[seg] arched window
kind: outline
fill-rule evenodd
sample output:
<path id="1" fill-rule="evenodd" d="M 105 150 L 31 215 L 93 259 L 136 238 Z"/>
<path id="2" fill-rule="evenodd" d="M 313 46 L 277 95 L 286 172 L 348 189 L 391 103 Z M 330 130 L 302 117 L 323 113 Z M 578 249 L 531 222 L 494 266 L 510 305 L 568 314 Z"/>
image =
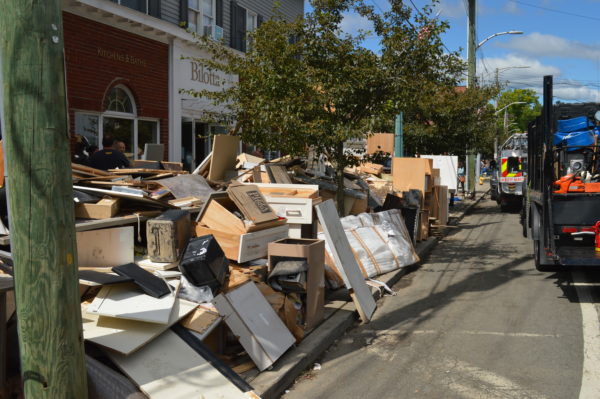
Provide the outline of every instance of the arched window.
<path id="1" fill-rule="evenodd" d="M 76 112 L 75 117 L 75 132 L 85 137 L 91 145 L 100 146 L 104 136 L 109 135 L 125 144 L 124 154 L 131 159 L 138 159 L 143 158 L 145 144 L 159 143 L 159 120 L 151 118 L 138 117 L 137 108 L 132 92 L 125 85 L 116 85 L 107 92 L 103 101 L 104 112 L 95 114 L 87 112 Z"/>
<path id="2" fill-rule="evenodd" d="M 106 95 L 104 103 L 104 107 L 105 111 L 110 111 L 122 113 L 132 114 L 136 114 L 135 103 L 133 100 L 132 96 L 128 89 L 123 86 L 119 85 L 112 88 Z"/>

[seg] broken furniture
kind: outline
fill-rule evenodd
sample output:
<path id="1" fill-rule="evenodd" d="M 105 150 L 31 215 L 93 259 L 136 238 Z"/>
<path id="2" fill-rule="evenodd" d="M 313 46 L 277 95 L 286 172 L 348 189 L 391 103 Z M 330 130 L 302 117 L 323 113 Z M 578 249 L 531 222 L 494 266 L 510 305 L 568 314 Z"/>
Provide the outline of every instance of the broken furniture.
<path id="1" fill-rule="evenodd" d="M 302 294 L 305 298 L 303 310 L 303 318 L 304 322 L 302 327 L 305 331 L 309 331 L 318 325 L 323 318 L 325 290 L 324 267 L 324 258 L 325 246 L 323 240 L 311 239 L 298 239 L 288 238 L 269 243 L 268 250 L 268 264 L 270 274 L 280 261 L 295 260 L 300 260 L 306 262 L 307 266 L 306 275 L 305 293 Z"/>
<path id="2" fill-rule="evenodd" d="M 228 258 L 237 262 L 241 263 L 267 256 L 267 247 L 268 243 L 288 236 L 288 227 L 285 219 L 276 216 L 256 186 L 239 185 L 233 188 L 237 195 L 231 195 L 231 185 L 229 192 L 218 192 L 212 193 L 196 219 L 197 223 L 195 230 L 196 236 L 213 235 Z"/>

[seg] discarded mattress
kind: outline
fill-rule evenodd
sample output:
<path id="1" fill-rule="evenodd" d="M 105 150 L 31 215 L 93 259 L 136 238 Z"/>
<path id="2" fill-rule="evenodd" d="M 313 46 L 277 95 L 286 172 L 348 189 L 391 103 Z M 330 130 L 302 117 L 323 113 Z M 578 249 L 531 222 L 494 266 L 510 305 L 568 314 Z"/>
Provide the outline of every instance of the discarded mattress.
<path id="1" fill-rule="evenodd" d="M 352 248 L 354 256 L 365 278 L 371 278 L 417 263 L 419 259 L 405 224 L 400 210 L 394 209 L 376 213 L 363 213 L 356 216 L 348 216 L 341 219 L 342 225 Z M 335 288 L 343 287 L 343 270 L 339 270 L 332 261 L 331 251 L 326 242 L 326 275 L 330 284 Z M 319 233 L 319 238 L 323 238 L 323 233 Z"/>

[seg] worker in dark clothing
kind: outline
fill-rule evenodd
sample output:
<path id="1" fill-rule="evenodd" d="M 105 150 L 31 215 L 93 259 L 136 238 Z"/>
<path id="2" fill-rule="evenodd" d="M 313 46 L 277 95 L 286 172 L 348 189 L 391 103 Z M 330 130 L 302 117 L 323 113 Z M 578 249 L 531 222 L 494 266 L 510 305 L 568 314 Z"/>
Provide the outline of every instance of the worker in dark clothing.
<path id="1" fill-rule="evenodd" d="M 126 168 L 130 166 L 129 161 L 123 153 L 113 148 L 115 141 L 112 136 L 105 136 L 102 141 L 103 149 L 94 153 L 89 160 L 89 165 L 94 168 L 104 170 L 119 168 Z"/>

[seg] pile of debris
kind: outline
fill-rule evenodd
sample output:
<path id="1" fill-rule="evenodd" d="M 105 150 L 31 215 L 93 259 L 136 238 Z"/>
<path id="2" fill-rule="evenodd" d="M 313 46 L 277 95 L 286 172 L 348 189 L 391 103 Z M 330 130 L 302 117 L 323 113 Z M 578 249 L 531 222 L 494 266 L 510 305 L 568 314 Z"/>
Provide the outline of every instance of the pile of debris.
<path id="1" fill-rule="evenodd" d="M 340 219 L 334 203 L 335 180 L 326 166 L 309 167 L 310 162 L 286 157 L 271 162 L 248 154 L 237 155 L 240 138 L 224 135 L 213 138 L 213 151 L 191 174 L 182 170 L 181 164 L 143 161 L 139 168 L 101 171 L 73 163 L 73 175 L 79 273 L 83 327 L 91 388 L 97 397 L 121 397 L 133 391 L 150 398 L 227 397 L 256 397 L 249 383 L 259 372 L 272 367 L 279 358 L 327 318 L 324 306 L 333 293 L 353 300 L 364 323 L 370 320 L 376 307 L 371 287 L 382 288 L 374 277 L 419 262 L 414 245 L 414 223 L 405 223 L 408 214 L 420 216 L 430 199 L 411 188 L 403 198 L 395 194 L 396 174 L 392 183 L 377 165 L 365 165 L 345 177 L 345 217 Z M 384 205 L 371 193 L 372 182 L 391 182 Z"/>

